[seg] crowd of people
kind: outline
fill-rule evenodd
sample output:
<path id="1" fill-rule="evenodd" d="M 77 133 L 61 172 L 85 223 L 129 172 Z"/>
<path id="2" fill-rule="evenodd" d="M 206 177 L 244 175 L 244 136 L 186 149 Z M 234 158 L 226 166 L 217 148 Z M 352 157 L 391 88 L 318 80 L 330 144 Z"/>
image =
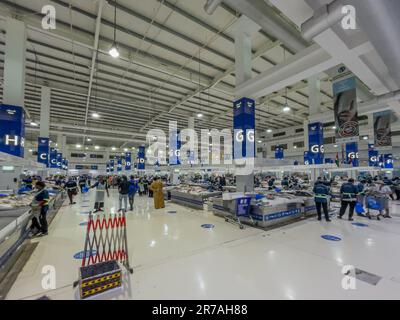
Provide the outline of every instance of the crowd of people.
<path id="1" fill-rule="evenodd" d="M 343 182 L 340 189 L 340 197 L 341 205 L 338 217 L 341 220 L 349 208 L 348 220 L 352 222 L 357 203 L 365 212 L 365 217 L 371 218 L 368 196 L 373 196 L 378 205 L 376 210 L 380 212 L 377 217 L 391 218 L 390 213 L 390 204 L 389 200 L 400 200 L 400 178 L 390 179 L 386 177 L 381 178 L 376 175 L 374 178 L 370 177 L 363 178 L 359 177 L 358 182 L 353 179 L 341 178 Z M 324 179 L 320 177 L 317 180 L 312 191 L 315 193 L 315 201 L 317 209 L 318 220 L 322 220 L 322 211 L 324 214 L 325 218 L 329 223 L 329 210 L 328 206 L 331 195 L 331 187 L 333 180 Z M 361 211 L 359 214 L 362 215 Z"/>

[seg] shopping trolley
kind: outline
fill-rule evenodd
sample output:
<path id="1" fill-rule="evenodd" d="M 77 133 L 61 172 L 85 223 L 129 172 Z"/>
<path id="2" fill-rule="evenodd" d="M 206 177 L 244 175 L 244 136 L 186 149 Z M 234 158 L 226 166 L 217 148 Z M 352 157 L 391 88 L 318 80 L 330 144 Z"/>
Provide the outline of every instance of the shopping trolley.
<path id="1" fill-rule="evenodd" d="M 244 229 L 244 227 L 240 219 L 240 217 L 248 217 L 251 222 L 254 226 L 254 222 L 250 214 L 251 204 L 251 197 L 242 197 L 236 199 L 235 209 L 235 213 L 232 214 L 225 217 L 225 221 L 231 223 L 238 224 L 240 229 Z"/>
<path id="2" fill-rule="evenodd" d="M 387 198 L 379 194 L 368 194 L 366 200 L 366 205 L 367 211 L 366 215 L 370 220 L 374 217 L 378 220 L 380 220 L 380 218 L 383 214 L 381 213 L 385 210 Z M 378 211 L 378 213 L 376 216 L 372 216 L 369 210 Z"/>

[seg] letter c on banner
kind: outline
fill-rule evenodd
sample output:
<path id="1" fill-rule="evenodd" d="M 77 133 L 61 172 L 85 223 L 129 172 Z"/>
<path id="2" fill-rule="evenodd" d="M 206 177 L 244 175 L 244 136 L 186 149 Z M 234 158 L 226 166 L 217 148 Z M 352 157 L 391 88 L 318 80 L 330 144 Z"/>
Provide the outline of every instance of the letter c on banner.
<path id="1" fill-rule="evenodd" d="M 47 154 L 45 153 L 41 153 L 40 156 L 41 161 L 42 160 L 46 160 L 47 158 Z"/>

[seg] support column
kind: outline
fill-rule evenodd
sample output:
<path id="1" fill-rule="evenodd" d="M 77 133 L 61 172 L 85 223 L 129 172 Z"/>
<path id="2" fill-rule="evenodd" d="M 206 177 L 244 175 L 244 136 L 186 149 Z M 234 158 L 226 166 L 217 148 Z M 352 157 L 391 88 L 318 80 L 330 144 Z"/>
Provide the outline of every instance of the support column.
<path id="1" fill-rule="evenodd" d="M 51 88 L 43 86 L 41 89 L 41 100 L 40 123 L 40 134 L 38 138 L 38 156 L 37 161 L 46 165 L 46 167 L 49 167 L 49 156 L 50 152 L 49 147 L 49 141 L 50 119 L 50 102 Z"/>
<path id="2" fill-rule="evenodd" d="M 4 66 L 3 103 L 0 107 L 0 151 L 24 158 L 25 130 L 25 118 L 24 101 L 25 79 L 26 38 L 26 30 L 24 22 L 7 17 L 6 22 L 5 49 Z"/>
<path id="3" fill-rule="evenodd" d="M 305 120 L 304 125 L 305 151 L 308 151 L 309 159 L 311 164 L 324 164 L 324 147 L 323 143 L 324 139 L 323 128 L 323 123 L 318 121 L 311 123 Z M 309 110 L 309 117 L 314 119 L 316 115 L 322 114 L 321 105 L 321 85 L 320 80 L 318 76 L 313 76 L 308 79 Z M 312 174 L 312 181 L 314 181 L 321 173 L 319 169 L 316 169 Z"/>
<path id="4" fill-rule="evenodd" d="M 244 166 L 239 166 L 237 162 L 235 163 L 236 173 L 236 186 L 238 192 L 250 192 L 254 191 L 254 174 L 255 152 L 255 102 L 249 97 L 236 97 L 234 104 L 234 150 L 233 159 L 237 160 L 239 159 L 244 160 Z M 261 27 L 245 16 L 243 16 L 236 22 L 235 29 L 235 65 L 236 85 L 237 87 L 248 80 L 252 79 L 252 35 L 260 29 Z M 241 149 L 239 153 L 237 149 Z"/>

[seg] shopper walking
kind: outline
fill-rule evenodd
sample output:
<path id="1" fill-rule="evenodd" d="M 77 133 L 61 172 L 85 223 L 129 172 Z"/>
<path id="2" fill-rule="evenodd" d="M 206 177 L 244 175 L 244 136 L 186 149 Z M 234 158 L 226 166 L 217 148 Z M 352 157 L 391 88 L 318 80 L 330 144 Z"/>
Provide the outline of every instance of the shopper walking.
<path id="1" fill-rule="evenodd" d="M 118 187 L 119 195 L 119 208 L 118 212 L 122 212 L 120 211 L 126 212 L 128 207 L 128 202 L 129 188 L 129 184 L 126 176 L 124 175 L 121 180 Z M 124 206 L 122 209 L 122 202 L 124 202 Z"/>
<path id="2" fill-rule="evenodd" d="M 36 184 L 37 191 L 31 204 L 34 215 L 32 219 L 31 232 L 34 235 L 41 235 L 43 236 L 48 234 L 48 225 L 46 216 L 49 208 L 48 204 L 49 202 L 49 194 L 45 187 L 45 183 L 39 180 Z"/>
<path id="3" fill-rule="evenodd" d="M 138 183 L 133 176 L 130 176 L 129 185 L 129 192 L 128 196 L 129 200 L 130 210 L 133 211 L 133 208 L 135 195 L 138 191 Z"/>
<path id="4" fill-rule="evenodd" d="M 387 185 L 382 181 L 376 181 L 376 186 L 374 190 L 376 193 L 380 194 L 380 198 L 383 211 L 384 209 L 386 214 L 382 216 L 385 218 L 391 218 L 390 214 L 389 205 L 389 198 L 392 194 L 393 192 L 389 185 Z"/>
<path id="5" fill-rule="evenodd" d="M 165 207 L 163 189 L 163 183 L 162 183 L 160 178 L 158 177 L 156 177 L 154 182 L 150 185 L 150 188 L 153 192 L 154 203 L 155 209 L 160 209 Z"/>
<path id="6" fill-rule="evenodd" d="M 105 200 L 105 193 L 107 193 L 107 197 L 109 197 L 109 188 L 108 184 L 102 176 L 99 176 L 97 182 L 90 187 L 92 188 L 96 188 L 94 211 L 95 213 L 99 211 L 103 211 Z"/>
<path id="7" fill-rule="evenodd" d="M 399 177 L 397 177 L 393 180 L 394 190 L 394 191 L 396 195 L 396 200 L 400 200 L 400 181 Z"/>
<path id="8" fill-rule="evenodd" d="M 349 221 L 353 221 L 354 219 L 353 220 L 354 211 L 357 200 L 358 188 L 354 184 L 354 179 L 349 179 L 348 182 L 344 183 L 341 188 L 340 190 L 341 200 L 341 206 L 339 216 L 338 218 L 342 219 L 342 218 L 346 211 L 348 206 L 349 206 Z"/>
<path id="9" fill-rule="evenodd" d="M 65 190 L 66 188 L 67 194 L 68 196 L 70 201 L 70 205 L 76 204 L 77 203 L 73 201 L 73 197 L 77 195 L 78 191 L 78 187 L 76 182 L 74 181 L 72 177 L 69 177 L 67 182 L 65 183 L 64 188 Z"/>
<path id="10" fill-rule="evenodd" d="M 142 196 L 144 193 L 144 185 L 143 180 L 141 177 L 139 180 L 138 186 L 139 184 L 139 196 Z"/>
<path id="11" fill-rule="evenodd" d="M 325 219 L 327 222 L 330 222 L 329 216 L 328 203 L 330 192 L 329 188 L 327 187 L 322 179 L 319 178 L 315 184 L 313 190 L 315 194 L 315 200 L 318 218 L 318 222 L 322 220 L 322 214 L 321 209 L 322 209 L 324 213 Z"/>

